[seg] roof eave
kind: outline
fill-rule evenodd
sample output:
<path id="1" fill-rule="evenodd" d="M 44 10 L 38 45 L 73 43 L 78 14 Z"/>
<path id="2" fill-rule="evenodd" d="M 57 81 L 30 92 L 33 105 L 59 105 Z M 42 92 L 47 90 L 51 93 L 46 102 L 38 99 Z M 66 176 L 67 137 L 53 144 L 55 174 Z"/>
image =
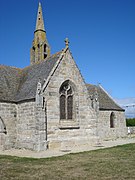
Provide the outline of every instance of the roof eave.
<path id="1" fill-rule="evenodd" d="M 117 109 L 113 108 L 115 109 L 109 108 L 99 108 L 100 111 L 120 111 L 125 112 L 125 110 L 123 109 Z"/>
<path id="2" fill-rule="evenodd" d="M 28 98 L 30 99 L 25 99 L 16 101 L 10 100 L 12 101 L 8 100 L 0 100 L 1 103 L 12 103 L 16 104 L 20 103 L 25 102 L 35 101 L 35 98 Z"/>

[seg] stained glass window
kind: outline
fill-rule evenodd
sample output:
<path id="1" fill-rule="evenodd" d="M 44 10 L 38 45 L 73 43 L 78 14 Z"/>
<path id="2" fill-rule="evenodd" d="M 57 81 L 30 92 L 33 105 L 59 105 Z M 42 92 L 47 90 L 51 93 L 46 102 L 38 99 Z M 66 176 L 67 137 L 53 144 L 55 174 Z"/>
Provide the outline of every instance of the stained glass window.
<path id="1" fill-rule="evenodd" d="M 67 119 L 72 119 L 73 111 L 72 113 L 73 107 L 73 96 L 71 95 L 72 96 L 68 96 L 67 99 Z"/>
<path id="2" fill-rule="evenodd" d="M 65 107 L 66 99 L 65 95 L 61 95 L 60 98 L 60 119 L 66 119 L 66 112 Z"/>
<path id="3" fill-rule="evenodd" d="M 63 84 L 60 89 L 60 119 L 67 119 L 67 120 L 69 119 L 73 119 L 73 97 L 72 88 L 70 84 L 69 85 L 69 81 L 67 81 L 64 83 Z"/>

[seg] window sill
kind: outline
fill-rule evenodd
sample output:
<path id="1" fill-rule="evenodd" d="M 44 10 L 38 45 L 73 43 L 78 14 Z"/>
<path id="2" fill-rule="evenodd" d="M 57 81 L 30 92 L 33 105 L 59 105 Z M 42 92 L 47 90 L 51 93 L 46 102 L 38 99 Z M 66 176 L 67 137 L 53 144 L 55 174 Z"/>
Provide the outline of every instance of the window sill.
<path id="1" fill-rule="evenodd" d="M 79 124 L 80 123 L 73 120 L 60 120 L 59 127 L 61 129 L 79 129 L 80 128 Z"/>

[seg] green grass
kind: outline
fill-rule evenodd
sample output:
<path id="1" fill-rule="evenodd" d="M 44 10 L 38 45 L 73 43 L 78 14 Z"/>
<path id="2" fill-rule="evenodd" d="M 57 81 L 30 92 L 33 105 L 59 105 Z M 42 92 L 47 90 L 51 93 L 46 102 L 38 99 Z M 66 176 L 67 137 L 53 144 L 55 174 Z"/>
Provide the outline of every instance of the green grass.
<path id="1" fill-rule="evenodd" d="M 134 180 L 135 178 L 135 144 L 131 144 L 127 145 L 119 146 L 116 147 L 98 150 L 80 153 L 66 155 L 59 157 L 45 158 L 41 159 L 27 158 L 21 158 L 17 157 L 7 156 L 0 155 L 0 180 L 57 180 L 112 180 L 110 179 L 119 180 L 125 180 L 123 179 Z"/>

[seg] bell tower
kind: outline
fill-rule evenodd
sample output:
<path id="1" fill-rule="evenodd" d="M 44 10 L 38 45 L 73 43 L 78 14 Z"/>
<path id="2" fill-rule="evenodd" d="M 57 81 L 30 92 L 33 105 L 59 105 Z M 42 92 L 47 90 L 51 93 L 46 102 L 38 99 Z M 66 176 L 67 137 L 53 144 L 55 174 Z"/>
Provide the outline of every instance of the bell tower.
<path id="1" fill-rule="evenodd" d="M 39 1 L 38 11 L 37 15 L 36 28 L 34 32 L 34 39 L 32 45 L 32 47 L 30 51 L 30 64 L 32 65 L 38 62 L 40 62 L 44 60 L 48 57 L 50 56 L 50 47 L 47 40 L 46 35 L 46 33 L 44 25 L 42 10 L 41 4 Z"/>

